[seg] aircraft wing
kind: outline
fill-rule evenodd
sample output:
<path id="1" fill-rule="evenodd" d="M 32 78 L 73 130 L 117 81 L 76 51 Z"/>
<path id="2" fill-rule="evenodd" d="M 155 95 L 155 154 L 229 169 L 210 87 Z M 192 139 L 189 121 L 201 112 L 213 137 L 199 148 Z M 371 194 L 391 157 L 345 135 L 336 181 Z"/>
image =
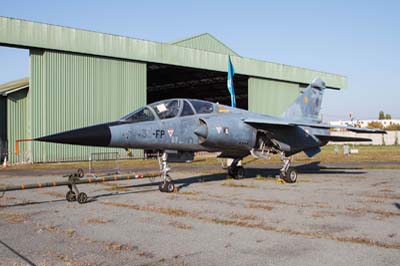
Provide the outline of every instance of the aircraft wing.
<path id="1" fill-rule="evenodd" d="M 290 127 L 301 126 L 314 128 L 327 129 L 331 129 L 335 128 L 344 129 L 354 132 L 359 133 L 383 134 L 388 133 L 384 130 L 379 129 L 361 128 L 347 126 L 333 125 L 320 123 L 296 122 L 265 118 L 266 119 L 260 118 L 248 118 L 243 120 L 244 122 L 258 128 L 279 127 Z"/>
<path id="2" fill-rule="evenodd" d="M 361 128 L 349 126 L 332 125 L 328 124 L 306 123 L 296 123 L 296 125 L 302 126 L 306 126 L 314 128 L 331 129 L 337 128 L 340 129 L 345 129 L 345 130 L 354 132 L 358 133 L 362 133 L 381 134 L 385 134 L 387 133 L 385 130 L 373 128 Z"/>
<path id="3" fill-rule="evenodd" d="M 292 127 L 297 125 L 291 123 L 287 121 L 278 120 L 274 119 L 266 119 L 254 118 L 256 119 L 250 118 L 248 118 L 244 120 L 244 122 L 253 126 L 256 128 L 262 128 L 270 126 Z"/>
<path id="4" fill-rule="evenodd" d="M 322 141 L 341 142 L 369 142 L 373 140 L 369 138 L 350 137 L 344 136 L 326 135 L 321 135 L 317 134 L 313 136 L 315 136 Z"/>

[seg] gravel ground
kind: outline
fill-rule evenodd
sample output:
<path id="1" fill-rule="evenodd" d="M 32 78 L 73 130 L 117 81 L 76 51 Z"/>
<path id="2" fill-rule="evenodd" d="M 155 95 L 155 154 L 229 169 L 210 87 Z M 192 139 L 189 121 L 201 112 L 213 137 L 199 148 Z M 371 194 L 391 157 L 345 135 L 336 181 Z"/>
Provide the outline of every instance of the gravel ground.
<path id="1" fill-rule="evenodd" d="M 325 166 L 321 167 L 303 168 L 297 184 L 283 184 L 276 181 L 276 170 L 248 169 L 249 178 L 238 180 L 227 179 L 224 172 L 214 169 L 208 174 L 183 170 L 173 172 L 179 191 L 171 194 L 158 192 L 158 186 L 149 183 L 148 179 L 79 186 L 90 196 L 90 203 L 65 202 L 65 187 L 9 192 L 0 201 L 0 265 L 217 265 L 398 265 L 400 258 L 400 170 L 374 170 L 358 168 Z M 8 177 L 0 172 L 0 184 L 12 184 L 53 181 L 55 177 Z"/>

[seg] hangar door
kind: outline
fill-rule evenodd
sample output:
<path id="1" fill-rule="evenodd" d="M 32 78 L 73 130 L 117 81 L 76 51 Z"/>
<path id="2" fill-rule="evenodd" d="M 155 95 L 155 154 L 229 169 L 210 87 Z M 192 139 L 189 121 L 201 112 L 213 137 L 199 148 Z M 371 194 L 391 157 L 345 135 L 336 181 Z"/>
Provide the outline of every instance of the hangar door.
<path id="1" fill-rule="evenodd" d="M 149 103 L 164 99 L 173 98 L 188 98 L 201 99 L 222 104 L 230 105 L 230 95 L 227 89 L 227 72 L 223 72 L 183 67 L 149 63 L 147 66 L 147 102 Z M 234 75 L 234 82 L 237 106 L 238 108 L 248 109 L 248 99 L 247 95 L 248 85 L 248 77 L 243 75 Z"/>

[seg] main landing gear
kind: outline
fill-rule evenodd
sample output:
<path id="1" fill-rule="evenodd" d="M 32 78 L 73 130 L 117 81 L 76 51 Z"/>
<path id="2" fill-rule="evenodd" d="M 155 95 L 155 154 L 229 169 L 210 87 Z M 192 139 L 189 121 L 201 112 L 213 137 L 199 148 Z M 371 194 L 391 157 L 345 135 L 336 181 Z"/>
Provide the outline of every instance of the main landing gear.
<path id="1" fill-rule="evenodd" d="M 172 179 L 171 178 L 168 173 L 171 169 L 168 165 L 167 161 L 168 155 L 166 152 L 163 152 L 162 157 L 158 156 L 158 159 L 160 167 L 161 176 L 163 180 L 159 185 L 159 190 L 162 192 L 166 192 L 170 193 L 175 191 L 175 186 Z"/>
<path id="2" fill-rule="evenodd" d="M 228 174 L 232 177 L 236 179 L 241 179 L 245 177 L 245 168 L 244 170 L 243 166 L 238 166 L 239 161 L 240 163 L 241 158 L 238 158 L 234 159 L 230 166 L 228 168 Z"/>
<path id="3" fill-rule="evenodd" d="M 280 152 L 280 157 L 284 164 L 280 171 L 280 177 L 286 181 L 288 183 L 295 183 L 297 180 L 297 171 L 295 168 L 291 167 L 290 166 L 291 158 L 286 157 L 284 153 L 285 152 Z"/>

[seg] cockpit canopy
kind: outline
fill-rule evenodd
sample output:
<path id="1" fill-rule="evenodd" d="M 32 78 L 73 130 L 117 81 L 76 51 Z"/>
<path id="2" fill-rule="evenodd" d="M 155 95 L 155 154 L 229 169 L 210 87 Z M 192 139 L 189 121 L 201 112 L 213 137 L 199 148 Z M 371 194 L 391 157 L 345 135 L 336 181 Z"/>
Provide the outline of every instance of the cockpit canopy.
<path id="1" fill-rule="evenodd" d="M 160 120 L 166 119 L 173 118 L 179 115 L 182 116 L 188 116 L 196 114 L 208 114 L 214 112 L 214 104 L 206 101 L 198 100 L 172 99 L 160 101 L 141 108 L 119 119 L 128 122 L 136 122 L 153 121 L 156 115 Z"/>

